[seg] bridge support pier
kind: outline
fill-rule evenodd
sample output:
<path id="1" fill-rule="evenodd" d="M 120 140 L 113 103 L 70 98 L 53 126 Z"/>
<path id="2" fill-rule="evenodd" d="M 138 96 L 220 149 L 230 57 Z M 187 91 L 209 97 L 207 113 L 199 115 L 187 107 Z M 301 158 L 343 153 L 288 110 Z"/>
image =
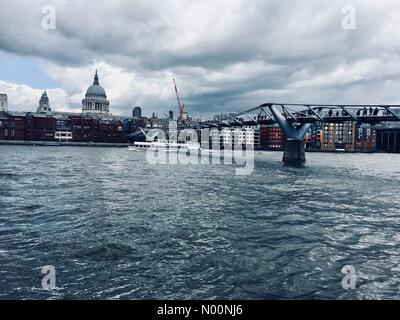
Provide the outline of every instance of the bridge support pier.
<path id="1" fill-rule="evenodd" d="M 299 167 L 303 166 L 304 165 L 306 161 L 304 145 L 304 141 L 303 140 L 293 139 L 288 138 L 286 142 L 284 152 L 283 159 L 283 163 L 288 166 Z"/>
<path id="2" fill-rule="evenodd" d="M 277 107 L 273 105 L 269 105 L 269 108 L 279 126 L 281 127 L 287 138 L 284 152 L 283 161 L 284 165 L 291 166 L 300 167 L 304 165 L 306 161 L 304 143 L 304 138 L 308 130 L 311 128 L 312 124 L 309 123 L 297 125 L 288 121 L 277 108 Z"/>

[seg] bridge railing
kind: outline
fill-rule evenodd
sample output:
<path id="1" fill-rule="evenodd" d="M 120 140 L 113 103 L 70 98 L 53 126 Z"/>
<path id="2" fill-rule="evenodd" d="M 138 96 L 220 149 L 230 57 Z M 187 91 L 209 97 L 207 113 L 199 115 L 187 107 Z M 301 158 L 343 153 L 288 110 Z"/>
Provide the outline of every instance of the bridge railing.
<path id="1" fill-rule="evenodd" d="M 319 121 L 329 123 L 341 123 L 349 121 L 353 121 L 361 123 L 377 124 L 381 122 L 385 122 L 400 121 L 400 105 L 329 105 L 307 104 L 295 104 L 273 103 L 267 103 L 236 114 L 226 119 L 215 121 L 208 121 L 197 124 L 196 127 L 201 128 L 218 128 L 247 126 L 264 125 L 262 124 L 271 125 L 277 123 L 275 118 L 271 112 L 270 107 L 279 107 L 281 113 L 289 123 L 298 124 L 314 123 Z"/>

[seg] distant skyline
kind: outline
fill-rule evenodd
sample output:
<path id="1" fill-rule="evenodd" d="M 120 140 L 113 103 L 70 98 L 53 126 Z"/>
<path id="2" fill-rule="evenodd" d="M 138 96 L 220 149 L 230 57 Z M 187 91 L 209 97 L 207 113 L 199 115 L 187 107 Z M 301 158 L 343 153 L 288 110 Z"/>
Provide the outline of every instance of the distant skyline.
<path id="1" fill-rule="evenodd" d="M 210 117 L 215 114 L 234 112 L 266 102 L 400 104 L 400 27 L 400 2 L 393 0 L 374 1 L 370 0 L 343 1 L 297 0 L 281 2 L 275 1 L 217 0 L 188 1 L 142 0 L 118 0 L 99 3 L 86 0 L 0 1 L 0 93 L 8 94 L 10 111 L 35 111 L 42 92 L 47 89 L 53 111 L 80 111 L 85 91 L 92 82 L 95 69 L 99 70 L 100 82 L 107 92 L 111 112 L 116 115 L 129 115 L 137 104 L 142 107 L 144 115 L 149 116 L 154 112 L 161 115 L 171 110 L 178 114 L 172 78 L 176 77 L 181 97 L 191 115 Z M 41 24 L 46 14 L 41 11 L 47 5 L 54 6 L 56 15 L 55 29 L 45 30 Z M 354 28 L 343 28 L 343 20 L 348 13 L 344 6 L 352 6 L 355 10 Z"/>

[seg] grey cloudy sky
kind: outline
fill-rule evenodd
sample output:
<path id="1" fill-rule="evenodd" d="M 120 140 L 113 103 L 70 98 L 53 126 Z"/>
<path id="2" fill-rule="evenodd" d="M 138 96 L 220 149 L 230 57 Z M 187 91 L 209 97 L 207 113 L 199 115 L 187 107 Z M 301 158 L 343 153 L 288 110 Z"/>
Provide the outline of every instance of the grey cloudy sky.
<path id="1" fill-rule="evenodd" d="M 176 76 L 182 97 L 190 114 L 208 116 L 216 113 L 238 111 L 266 102 L 339 103 L 400 103 L 399 89 L 400 81 L 400 1 L 389 0 L 377 1 L 365 0 L 353 1 L 289 0 L 285 1 L 219 0 L 184 1 L 146 0 L 83 1 L 71 0 L 44 1 L 32 0 L 0 0 L 0 92 L 9 94 L 10 109 L 27 111 L 35 109 L 42 90 L 47 87 L 53 108 L 59 110 L 79 110 L 84 93 L 93 80 L 94 69 L 99 69 L 100 81 L 106 90 L 110 101 L 112 113 L 128 115 L 134 105 L 141 105 L 147 115 L 154 111 L 160 114 L 177 108 L 171 79 Z M 42 8 L 49 4 L 56 8 L 56 30 L 42 29 Z M 343 9 L 347 4 L 356 8 L 356 28 L 348 31 L 342 27 Z"/>

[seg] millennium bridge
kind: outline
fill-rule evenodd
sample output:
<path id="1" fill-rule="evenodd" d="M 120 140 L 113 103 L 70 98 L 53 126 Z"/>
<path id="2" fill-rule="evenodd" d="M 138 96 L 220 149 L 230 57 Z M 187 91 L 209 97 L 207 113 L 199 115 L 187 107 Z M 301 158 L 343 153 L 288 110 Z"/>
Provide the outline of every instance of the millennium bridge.
<path id="1" fill-rule="evenodd" d="M 259 125 L 268 125 L 277 124 L 281 127 L 287 138 L 284 151 L 283 160 L 284 164 L 292 166 L 303 166 L 306 160 L 303 140 L 306 134 L 315 122 L 334 123 L 341 123 L 349 121 L 374 125 L 384 122 L 389 122 L 400 121 L 400 105 L 340 105 L 318 104 L 273 103 L 266 103 L 250 109 L 233 115 L 225 121 L 207 121 L 196 124 L 192 128 L 194 129 L 244 127 Z"/>

